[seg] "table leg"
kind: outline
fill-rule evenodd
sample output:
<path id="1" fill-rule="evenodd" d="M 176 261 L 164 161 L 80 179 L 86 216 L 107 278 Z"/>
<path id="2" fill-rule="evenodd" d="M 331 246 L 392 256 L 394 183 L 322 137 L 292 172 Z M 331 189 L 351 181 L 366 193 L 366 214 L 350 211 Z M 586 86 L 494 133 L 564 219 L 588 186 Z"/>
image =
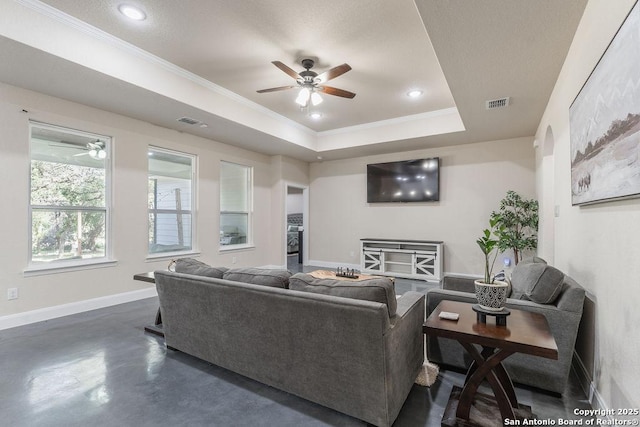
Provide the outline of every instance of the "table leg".
<path id="1" fill-rule="evenodd" d="M 503 365 L 500 362 L 493 370 L 493 372 L 497 378 L 498 382 L 503 385 L 504 388 L 512 407 L 517 408 L 518 404 L 513 384 Z M 478 364 L 474 358 L 467 372 L 464 384 L 468 382 L 477 369 Z M 488 359 L 495 351 L 495 349 L 490 347 L 483 347 L 483 350 L 481 354 L 481 359 L 484 360 Z"/>
<path id="2" fill-rule="evenodd" d="M 149 325 L 144 327 L 145 331 L 159 336 L 164 337 L 164 333 L 160 308 L 158 308 L 155 319 L 155 321 L 154 325 Z"/>
<path id="3" fill-rule="evenodd" d="M 508 376 L 501 364 L 502 360 L 514 353 L 503 349 L 496 351 L 488 347 L 483 348 L 482 355 L 472 344 L 466 343 L 461 343 L 474 359 L 474 365 L 470 366 L 470 371 L 467 376 L 463 390 L 461 394 L 456 412 L 456 417 L 464 420 L 468 420 L 474 397 L 482 381 L 486 378 L 491 386 L 495 396 L 502 418 L 515 419 L 515 410 L 518 406 L 512 384 L 510 380 L 506 381 Z"/>

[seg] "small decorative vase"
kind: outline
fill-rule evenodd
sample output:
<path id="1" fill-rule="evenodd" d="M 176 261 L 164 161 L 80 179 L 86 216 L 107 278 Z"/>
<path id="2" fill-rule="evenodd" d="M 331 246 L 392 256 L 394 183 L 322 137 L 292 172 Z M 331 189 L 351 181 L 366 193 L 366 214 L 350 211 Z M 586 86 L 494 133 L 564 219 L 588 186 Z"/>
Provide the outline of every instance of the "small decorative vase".
<path id="1" fill-rule="evenodd" d="M 508 284 L 505 282 L 495 280 L 493 284 L 484 283 L 482 280 L 475 280 L 475 291 L 479 306 L 483 309 L 489 311 L 501 311 L 504 307 L 506 303 Z"/>

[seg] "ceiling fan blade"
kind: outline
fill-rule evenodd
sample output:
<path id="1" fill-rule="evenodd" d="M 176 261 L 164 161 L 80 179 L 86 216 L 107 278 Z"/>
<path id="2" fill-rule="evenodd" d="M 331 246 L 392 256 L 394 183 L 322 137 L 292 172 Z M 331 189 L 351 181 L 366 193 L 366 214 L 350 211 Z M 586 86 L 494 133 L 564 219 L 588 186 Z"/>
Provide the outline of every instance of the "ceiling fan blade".
<path id="1" fill-rule="evenodd" d="M 329 80 L 333 79 L 353 69 L 347 64 L 345 63 L 335 67 L 319 75 L 317 78 L 321 82 L 325 82 Z"/>
<path id="2" fill-rule="evenodd" d="M 355 97 L 356 95 L 355 93 L 341 89 L 336 88 L 328 86 L 320 86 L 319 88 L 318 86 L 318 91 L 331 95 L 347 98 L 351 99 Z"/>
<path id="3" fill-rule="evenodd" d="M 286 86 L 270 88 L 266 89 L 259 90 L 256 92 L 261 93 L 265 93 L 269 92 L 280 91 L 290 89 L 297 87 L 298 86 L 293 86 L 289 85 L 291 86 Z"/>
<path id="4" fill-rule="evenodd" d="M 293 78 L 296 79 L 300 78 L 300 75 L 292 69 L 283 63 L 279 61 L 272 61 L 272 65 L 273 64 L 281 70 Z"/>

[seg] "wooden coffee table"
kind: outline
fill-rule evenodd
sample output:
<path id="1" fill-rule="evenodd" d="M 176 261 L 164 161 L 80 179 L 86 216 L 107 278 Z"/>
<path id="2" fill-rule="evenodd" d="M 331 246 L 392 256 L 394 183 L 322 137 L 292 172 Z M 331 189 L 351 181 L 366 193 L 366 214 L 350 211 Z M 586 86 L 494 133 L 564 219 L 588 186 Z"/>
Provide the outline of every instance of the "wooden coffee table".
<path id="1" fill-rule="evenodd" d="M 501 426 L 504 419 L 514 420 L 532 417 L 531 407 L 518 404 L 513 384 L 501 361 L 516 352 L 552 359 L 558 359 L 558 349 L 545 317 L 540 314 L 510 308 L 511 313 L 507 320 L 507 326 L 498 326 L 493 323 L 478 323 L 476 313 L 472 309 L 472 304 L 452 301 L 441 301 L 425 322 L 423 332 L 429 335 L 457 340 L 469 353 L 473 359 L 466 376 L 463 388 L 454 387 L 442 420 L 442 426 L 477 425 L 471 415 L 477 412 L 471 410 L 472 406 L 491 408 L 489 417 L 495 417 Z M 478 388 L 485 378 L 489 383 L 495 396 L 478 393 Z M 455 321 L 438 318 L 441 312 L 459 313 L 459 319 Z M 483 348 L 480 352 L 473 344 L 478 344 Z"/>
<path id="2" fill-rule="evenodd" d="M 332 279 L 348 281 L 361 281 L 376 278 L 387 278 L 394 282 L 394 278 L 385 276 L 365 275 L 367 274 L 355 273 L 359 278 L 352 278 L 337 276 L 335 271 L 327 270 L 316 270 L 306 274 L 308 274 L 319 279 Z"/>

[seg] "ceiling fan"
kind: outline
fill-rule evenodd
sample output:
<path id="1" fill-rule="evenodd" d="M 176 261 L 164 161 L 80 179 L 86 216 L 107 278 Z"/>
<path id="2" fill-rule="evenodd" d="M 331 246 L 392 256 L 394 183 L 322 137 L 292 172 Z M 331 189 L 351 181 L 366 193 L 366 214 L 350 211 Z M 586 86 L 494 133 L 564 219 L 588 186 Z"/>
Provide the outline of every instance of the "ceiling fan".
<path id="1" fill-rule="evenodd" d="M 318 92 L 351 99 L 355 97 L 355 93 L 329 86 L 325 86 L 324 83 L 341 75 L 351 70 L 351 67 L 346 63 L 335 67 L 321 74 L 311 70 L 315 64 L 315 61 L 311 59 L 303 59 L 301 63 L 305 70 L 298 73 L 280 61 L 271 61 L 275 66 L 296 80 L 297 86 L 293 85 L 277 87 L 266 89 L 258 90 L 257 93 L 263 93 L 279 91 L 296 88 L 301 89 L 295 102 L 302 107 L 306 107 L 310 102 L 315 106 L 322 102 L 322 98 Z"/>

